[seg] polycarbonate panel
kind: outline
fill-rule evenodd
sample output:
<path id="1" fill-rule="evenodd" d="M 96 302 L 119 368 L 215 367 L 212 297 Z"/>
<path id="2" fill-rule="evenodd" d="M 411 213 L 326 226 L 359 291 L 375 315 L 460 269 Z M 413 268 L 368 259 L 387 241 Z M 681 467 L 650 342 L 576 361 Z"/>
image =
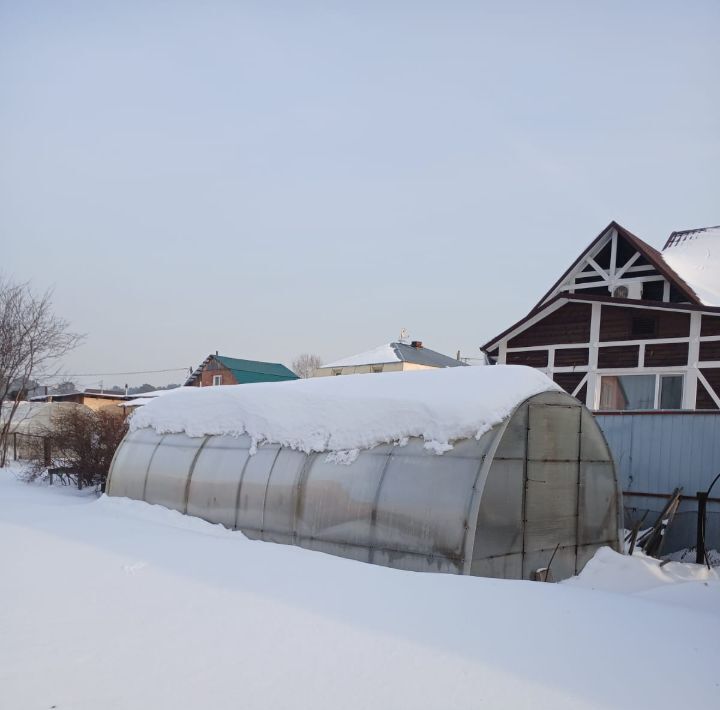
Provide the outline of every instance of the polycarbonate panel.
<path id="1" fill-rule="evenodd" d="M 522 579 L 522 554 L 516 553 L 508 555 L 501 555 L 496 557 L 479 559 L 473 559 L 471 567 L 470 574 L 476 576 L 490 577 L 506 579 Z"/>
<path id="2" fill-rule="evenodd" d="M 193 461 L 198 451 L 205 441 L 205 437 L 192 438 L 182 434 L 169 434 L 164 436 L 161 444 L 155 453 L 150 464 L 145 491 L 145 500 L 149 503 L 162 505 L 168 508 L 184 512 L 186 507 L 186 495 L 188 478 Z"/>
<path id="3" fill-rule="evenodd" d="M 298 481 L 308 456 L 304 452 L 283 448 L 279 452 L 273 465 L 266 494 L 265 501 L 263 524 L 263 539 L 279 542 L 283 542 L 294 536 L 294 528 Z M 283 539 L 277 538 L 279 534 Z"/>
<path id="4" fill-rule="evenodd" d="M 530 404 L 528 418 L 528 459 L 536 461 L 575 461 L 579 458 L 580 405 L 571 406 L 559 405 L 544 405 Z"/>
<path id="5" fill-rule="evenodd" d="M 141 429 L 128 433 L 120 444 L 113 461 L 109 477 L 108 495 L 126 497 L 136 500 L 143 499 L 146 476 L 149 464 L 155 450 L 162 439 L 162 435 L 157 434 L 153 429 Z"/>
<path id="6" fill-rule="evenodd" d="M 525 456 L 527 440 L 528 412 L 528 404 L 524 403 L 516 409 L 505 428 L 495 454 L 495 459 L 511 459 L 524 460 Z"/>
<path id="7" fill-rule="evenodd" d="M 617 522 L 617 488 L 614 469 L 612 463 L 582 462 L 581 467 L 580 501 L 579 512 L 578 544 L 583 545 L 616 540 L 618 535 Z"/>
<path id="8" fill-rule="evenodd" d="M 524 479 L 524 461 L 494 459 L 483 489 L 473 547 L 473 560 L 522 551 L 522 510 Z"/>
<path id="9" fill-rule="evenodd" d="M 576 550 L 574 545 L 567 547 L 559 547 L 556 552 L 555 546 L 548 549 L 531 552 L 526 552 L 523 567 L 523 579 L 533 579 L 533 573 L 538 569 L 550 566 L 550 570 L 553 580 L 556 581 L 569 578 L 575 574 L 576 560 Z"/>
<path id="10" fill-rule="evenodd" d="M 555 462 L 545 463 L 529 461 L 527 465 L 527 480 L 525 510 L 525 528 L 524 547 L 525 551 L 552 549 L 557 545 L 576 544 L 578 478 L 578 466 L 576 462 L 572 463 Z"/>
<path id="11" fill-rule="evenodd" d="M 214 523 L 219 523 L 231 529 L 235 526 L 237 499 L 240 482 L 244 467 L 249 457 L 250 440 L 248 436 L 241 437 L 219 436 L 210 438 L 197 458 L 190 482 L 187 513 L 200 517 Z"/>
<path id="12" fill-rule="evenodd" d="M 371 523 L 374 506 L 383 470 L 388 460 L 388 455 L 370 451 L 361 451 L 354 463 L 347 465 L 328 462 L 326 455 L 318 455 L 312 460 L 303 489 L 298 513 L 297 532 L 301 537 L 369 547 L 371 543 Z"/>
<path id="13" fill-rule="evenodd" d="M 461 557 L 467 522 L 466 518 L 481 461 L 474 457 L 435 455 L 425 452 L 419 455 L 406 455 L 399 449 L 391 454 L 381 486 L 377 504 L 375 525 L 373 530 L 374 548 L 447 556 Z"/>
<path id="14" fill-rule="evenodd" d="M 246 465 L 240 488 L 240 494 L 237 515 L 237 528 L 244 531 L 249 530 L 262 531 L 266 491 L 272 466 L 281 449 L 276 445 L 260 446 L 256 453 L 250 457 Z"/>
<path id="15" fill-rule="evenodd" d="M 602 432 L 591 412 L 583 408 L 581 426 L 582 426 L 581 443 L 581 459 L 585 461 L 612 461 L 610 452 Z"/>

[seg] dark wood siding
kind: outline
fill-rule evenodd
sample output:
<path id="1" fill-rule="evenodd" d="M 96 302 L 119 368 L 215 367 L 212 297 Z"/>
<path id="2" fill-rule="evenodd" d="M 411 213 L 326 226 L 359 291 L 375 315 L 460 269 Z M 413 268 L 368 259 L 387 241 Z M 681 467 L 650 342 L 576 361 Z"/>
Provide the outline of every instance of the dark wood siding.
<path id="1" fill-rule="evenodd" d="M 720 335 L 720 317 L 714 316 L 702 315 L 701 322 L 701 336 L 705 336 Z"/>
<path id="2" fill-rule="evenodd" d="M 591 305 L 586 303 L 568 303 L 517 335 L 508 342 L 508 347 L 523 347 L 541 345 L 584 343 L 589 342 L 590 330 Z"/>
<path id="3" fill-rule="evenodd" d="M 697 392 L 696 409 L 719 409 L 702 383 L 698 380 L 697 387 Z M 720 369 L 702 369 L 701 371 L 711 386 L 713 386 L 716 393 L 720 392 Z"/>
<path id="4" fill-rule="evenodd" d="M 720 341 L 711 341 L 709 342 L 701 342 L 699 348 L 700 361 L 715 361 L 720 360 Z"/>
<path id="5" fill-rule="evenodd" d="M 554 365 L 559 367 L 570 366 L 587 365 L 589 361 L 589 348 L 571 348 L 569 349 L 560 349 L 555 351 Z"/>
<path id="6" fill-rule="evenodd" d="M 555 373 L 553 377 L 554 381 L 570 394 L 572 394 L 575 389 L 584 377 L 586 373 Z"/>
<path id="7" fill-rule="evenodd" d="M 598 368 L 612 368 L 637 367 L 639 355 L 639 345 L 626 346 L 604 347 L 598 349 Z"/>
<path id="8" fill-rule="evenodd" d="M 670 344 L 650 344 L 646 345 L 644 362 L 644 366 L 670 366 L 681 365 L 686 366 L 688 361 L 688 343 L 674 343 Z"/>
<path id="9" fill-rule="evenodd" d="M 690 321 L 690 314 L 679 312 L 603 305 L 601 311 L 600 340 L 604 342 L 619 340 L 633 340 L 662 338 L 689 337 Z M 642 321 L 654 321 L 654 328 L 651 333 L 644 329 L 638 330 L 637 325 L 646 326 Z M 633 334 L 635 322 L 635 331 L 642 334 Z"/>
<path id="10" fill-rule="evenodd" d="M 548 364 L 548 351 L 546 350 L 510 352 L 506 353 L 506 364 L 512 364 L 525 365 L 533 367 L 546 367 Z"/>

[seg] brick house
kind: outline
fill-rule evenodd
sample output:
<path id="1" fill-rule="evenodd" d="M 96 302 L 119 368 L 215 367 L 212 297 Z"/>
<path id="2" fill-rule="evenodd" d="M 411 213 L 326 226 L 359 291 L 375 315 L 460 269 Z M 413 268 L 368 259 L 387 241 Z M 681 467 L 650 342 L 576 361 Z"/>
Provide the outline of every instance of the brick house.
<path id="1" fill-rule="evenodd" d="M 223 356 L 216 353 L 207 357 L 199 367 L 195 369 L 183 385 L 188 386 L 212 386 L 295 380 L 298 376 L 282 364 L 241 359 Z"/>

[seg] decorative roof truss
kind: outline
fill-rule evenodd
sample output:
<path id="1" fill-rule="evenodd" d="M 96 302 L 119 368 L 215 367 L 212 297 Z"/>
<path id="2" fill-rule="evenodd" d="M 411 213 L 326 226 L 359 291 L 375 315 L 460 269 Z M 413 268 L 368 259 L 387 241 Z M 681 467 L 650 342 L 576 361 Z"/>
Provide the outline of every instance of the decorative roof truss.
<path id="1" fill-rule="evenodd" d="M 626 237 L 623 230 L 613 223 L 595 240 L 566 273 L 543 298 L 536 307 L 540 307 L 562 292 L 576 293 L 580 295 L 602 295 L 641 299 L 645 292 L 653 291 L 652 300 L 670 302 L 671 283 L 653 264 L 647 253 L 632 240 Z M 617 292 L 619 286 L 626 288 Z"/>

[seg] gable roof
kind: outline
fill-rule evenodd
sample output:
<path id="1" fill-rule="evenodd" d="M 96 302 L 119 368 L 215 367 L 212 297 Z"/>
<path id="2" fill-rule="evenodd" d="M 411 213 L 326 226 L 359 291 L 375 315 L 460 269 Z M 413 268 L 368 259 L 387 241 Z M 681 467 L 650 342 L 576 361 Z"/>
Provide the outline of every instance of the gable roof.
<path id="1" fill-rule="evenodd" d="M 720 306 L 720 226 L 672 232 L 663 249 L 662 256 L 664 262 L 688 284 L 703 304 L 716 307 Z"/>
<path id="2" fill-rule="evenodd" d="M 334 367 L 346 367 L 403 362 L 439 368 L 463 366 L 467 364 L 421 345 L 418 347 L 410 344 L 397 341 L 382 345 L 378 347 L 322 366 L 323 368 Z"/>
<path id="3" fill-rule="evenodd" d="M 274 363 L 242 359 L 218 355 L 210 355 L 203 362 L 190 376 L 184 384 L 187 385 L 194 381 L 201 373 L 212 359 L 216 360 L 227 369 L 231 371 L 238 384 L 244 384 L 256 382 L 265 382 L 295 380 L 299 377 L 285 366 L 279 363 Z"/>
<path id="4" fill-rule="evenodd" d="M 599 233 L 533 308 L 532 312 L 536 311 L 548 301 L 551 297 L 555 296 L 557 291 L 567 278 L 596 247 L 600 242 L 609 237 L 614 228 L 618 235 L 629 243 L 663 276 L 674 285 L 687 298 L 689 302 L 698 305 L 704 305 L 691 286 L 669 265 L 660 252 L 629 231 L 613 220 Z"/>

